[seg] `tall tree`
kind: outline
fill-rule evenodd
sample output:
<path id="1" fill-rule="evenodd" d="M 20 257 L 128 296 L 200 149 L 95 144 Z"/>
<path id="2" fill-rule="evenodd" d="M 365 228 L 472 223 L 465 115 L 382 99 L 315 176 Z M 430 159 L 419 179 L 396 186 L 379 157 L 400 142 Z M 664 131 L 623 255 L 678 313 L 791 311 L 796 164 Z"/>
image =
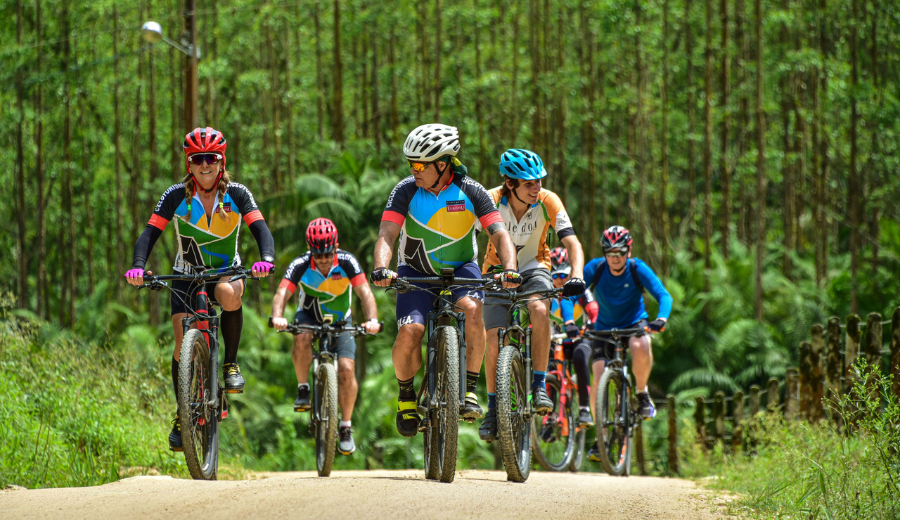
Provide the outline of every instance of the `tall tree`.
<path id="1" fill-rule="evenodd" d="M 850 134 L 850 153 L 848 177 L 847 206 L 850 224 L 850 237 L 849 246 L 851 258 L 851 267 L 850 313 L 858 313 L 858 270 L 860 241 L 859 232 L 860 213 L 859 204 L 859 182 L 857 169 L 858 151 L 857 145 L 858 122 L 859 117 L 857 100 L 859 85 L 858 58 L 858 27 L 859 21 L 858 0 L 851 0 L 852 17 L 850 25 L 851 69 L 851 88 L 850 93 L 851 115 L 849 134 Z"/>
<path id="2" fill-rule="evenodd" d="M 757 46 L 756 53 L 756 123 L 757 155 L 756 226 L 755 299 L 755 313 L 757 321 L 762 322 L 764 318 L 762 276 L 765 248 L 765 218 L 766 196 L 765 149 L 765 120 L 763 102 L 763 55 L 764 45 L 762 33 L 762 0 L 754 0 L 755 22 L 755 33 Z"/>
<path id="3" fill-rule="evenodd" d="M 730 112 L 729 102 L 730 86 L 730 49 L 728 5 L 727 0 L 720 0 L 721 38 L 721 56 L 720 85 L 721 99 L 718 104 L 721 108 L 722 117 L 720 146 L 719 169 L 723 181 L 722 187 L 721 248 L 724 259 L 728 261 L 730 249 L 730 232 L 732 216 L 732 199 L 731 195 L 732 187 L 732 173 L 729 162 L 730 122 L 729 118 Z"/>
<path id="4" fill-rule="evenodd" d="M 663 68 L 662 87 L 660 93 L 662 108 L 662 122 L 661 149 L 662 167 L 659 203 L 662 223 L 662 248 L 661 269 L 664 276 L 668 274 L 669 240 L 669 211 L 667 205 L 667 198 L 669 178 L 669 143 L 668 139 L 669 127 L 669 17 L 669 0 L 663 0 L 663 36 L 662 40 L 663 54 Z"/>
<path id="5" fill-rule="evenodd" d="M 341 45 L 340 0 L 334 0 L 333 5 L 333 76 L 333 105 L 332 128 L 332 136 L 333 140 L 342 145 L 344 141 L 342 69 Z"/>
<path id="6" fill-rule="evenodd" d="M 36 308 L 38 315 L 49 320 L 49 313 L 44 310 L 47 303 L 48 291 L 46 277 L 45 259 L 46 253 L 45 196 L 44 192 L 43 139 L 43 87 L 42 82 L 38 81 L 35 96 L 35 127 L 36 165 L 35 172 L 37 191 L 37 232 L 38 236 L 37 259 Z M 39 77 L 42 73 L 42 65 L 43 61 L 41 0 L 35 0 L 35 17 L 36 47 L 37 51 L 36 68 Z"/>
<path id="7" fill-rule="evenodd" d="M 436 33 L 435 40 L 435 68 L 434 91 L 434 122 L 440 122 L 441 102 L 441 93 L 442 89 L 441 80 L 441 63 L 442 47 L 443 41 L 441 35 L 441 23 L 442 15 L 441 0 L 435 0 L 435 19 L 434 29 Z"/>
<path id="8" fill-rule="evenodd" d="M 704 125 L 705 131 L 703 157 L 705 189 L 704 194 L 704 240 L 705 244 L 704 257 L 704 265 L 707 270 L 711 269 L 712 225 L 712 122 L 711 108 L 712 86 L 712 56 L 713 52 L 712 45 L 712 5 L 711 0 L 705 0 L 706 23 L 705 38 L 705 70 Z M 708 283 L 709 273 L 707 272 L 707 285 Z"/>
<path id="9" fill-rule="evenodd" d="M 18 308 L 28 308 L 28 274 L 26 252 L 26 224 L 25 217 L 27 212 L 25 204 L 25 188 L 23 138 L 25 119 L 23 102 L 24 94 L 24 80 L 21 61 L 21 55 L 17 62 L 16 83 L 16 106 L 18 123 L 16 130 L 16 163 L 15 178 L 17 234 L 17 242 L 16 246 L 18 281 Z M 21 54 L 22 50 L 23 10 L 22 0 L 18 0 L 16 6 L 16 31 L 17 51 Z"/>

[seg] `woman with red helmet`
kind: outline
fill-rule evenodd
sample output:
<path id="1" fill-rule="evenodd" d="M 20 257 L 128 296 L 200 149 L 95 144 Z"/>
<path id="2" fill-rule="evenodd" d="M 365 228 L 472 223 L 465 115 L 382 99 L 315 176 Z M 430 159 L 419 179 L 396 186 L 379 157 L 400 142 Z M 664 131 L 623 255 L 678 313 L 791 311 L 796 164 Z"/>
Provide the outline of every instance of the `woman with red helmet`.
<path id="1" fill-rule="evenodd" d="M 231 182 L 226 166 L 226 139 L 222 133 L 210 127 L 195 129 L 186 135 L 183 145 L 186 159 L 186 174 L 182 182 L 169 187 L 161 197 L 134 249 L 132 268 L 125 275 L 126 281 L 135 286 L 143 284 L 144 268 L 153 246 L 169 223 L 174 224 L 177 241 L 177 252 L 173 269 L 176 273 L 191 274 L 197 268 L 222 269 L 242 264 L 237 250 L 241 219 L 245 221 L 258 244 L 261 261 L 252 265 L 253 276 L 266 277 L 274 267 L 274 240 L 250 191 L 243 185 Z M 208 283 L 206 289 L 211 301 L 219 303 L 223 309 L 220 324 L 225 351 L 223 367 L 225 391 L 229 393 L 242 393 L 244 384 L 236 359 L 243 321 L 242 306 L 243 280 L 229 282 L 226 276 L 214 282 Z M 179 349 L 183 336 L 182 319 L 189 310 L 186 303 L 195 301 L 195 295 L 202 287 L 188 282 L 176 281 L 171 284 L 171 313 L 176 346 L 172 361 L 172 378 L 176 393 Z M 171 450 L 180 451 L 182 446 L 180 424 L 176 414 L 169 440 Z"/>
<path id="2" fill-rule="evenodd" d="M 374 334 L 379 331 L 376 302 L 358 261 L 351 253 L 338 249 L 338 232 L 334 223 L 326 218 L 317 218 L 309 224 L 305 237 L 310 251 L 290 263 L 273 300 L 272 309 L 273 325 L 278 330 L 286 329 L 288 322 L 283 316 L 286 301 L 299 289 L 299 302 L 294 319 L 295 324 L 322 324 L 325 315 L 331 315 L 334 322 L 346 322 L 351 325 L 351 288 L 361 300 L 363 310 L 369 321 L 363 322 L 368 333 Z M 338 359 L 338 397 L 342 416 L 339 426 L 339 453 L 349 455 L 356 450 L 351 430 L 351 418 L 359 387 L 355 377 L 355 341 L 348 333 L 338 336 L 336 351 Z M 294 405 L 294 411 L 301 412 L 310 410 L 309 372 L 312 361 L 311 334 L 296 334 L 294 338 L 292 357 L 298 381 L 298 390 Z"/>

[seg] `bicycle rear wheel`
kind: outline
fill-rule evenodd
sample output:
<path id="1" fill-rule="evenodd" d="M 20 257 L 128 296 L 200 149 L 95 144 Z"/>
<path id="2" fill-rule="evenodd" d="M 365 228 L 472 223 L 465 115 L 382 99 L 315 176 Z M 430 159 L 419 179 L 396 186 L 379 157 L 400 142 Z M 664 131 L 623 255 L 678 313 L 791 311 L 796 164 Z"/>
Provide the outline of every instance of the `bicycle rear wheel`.
<path id="1" fill-rule="evenodd" d="M 315 401 L 313 413 L 316 422 L 315 437 L 316 460 L 318 475 L 324 477 L 330 476 L 334 461 L 336 448 L 338 424 L 339 420 L 337 379 L 334 367 L 331 363 L 322 363 L 317 367 L 315 381 Z"/>
<path id="2" fill-rule="evenodd" d="M 528 402 L 532 383 L 527 380 L 523 357 L 517 346 L 509 345 L 501 348 L 498 360 L 496 381 L 498 434 L 502 457 L 509 481 L 524 482 L 530 474 L 532 451 L 531 444 L 532 422 L 526 418 Z"/>
<path id="3" fill-rule="evenodd" d="M 210 377 L 217 368 L 211 361 L 209 348 L 206 339 L 201 331 L 195 329 L 187 332 L 182 340 L 178 371 L 178 411 L 182 432 L 182 442 L 186 464 L 192 477 L 201 480 L 217 480 L 218 449 L 218 414 L 216 408 L 210 404 L 218 394 L 217 389 L 212 388 Z"/>
<path id="4" fill-rule="evenodd" d="M 442 326 L 435 329 L 436 363 L 436 393 L 439 406 L 429 411 L 429 419 L 424 445 L 426 478 L 435 479 L 448 483 L 454 480 L 457 461 L 459 409 L 459 360 L 458 333 L 456 328 L 451 326 Z"/>
<path id="5" fill-rule="evenodd" d="M 579 472 L 582 468 L 586 453 L 585 448 L 586 429 L 580 429 L 576 435 L 576 443 L 575 453 L 569 466 L 567 471 L 574 472 Z"/>
<path id="6" fill-rule="evenodd" d="M 621 371 L 613 369 L 607 369 L 601 377 L 596 399 L 596 435 L 603 468 L 608 474 L 617 476 L 629 474 L 632 444 L 632 440 L 629 434 L 630 430 L 630 392 L 625 378 Z"/>
<path id="7" fill-rule="evenodd" d="M 554 407 L 552 412 L 543 417 L 536 414 L 532 416 L 532 444 L 535 458 L 540 466 L 546 470 L 555 471 L 565 471 L 569 466 L 575 454 L 576 448 L 576 420 L 572 404 L 572 391 L 565 397 L 561 391 L 561 385 L 555 374 L 546 374 L 546 388 Z"/>

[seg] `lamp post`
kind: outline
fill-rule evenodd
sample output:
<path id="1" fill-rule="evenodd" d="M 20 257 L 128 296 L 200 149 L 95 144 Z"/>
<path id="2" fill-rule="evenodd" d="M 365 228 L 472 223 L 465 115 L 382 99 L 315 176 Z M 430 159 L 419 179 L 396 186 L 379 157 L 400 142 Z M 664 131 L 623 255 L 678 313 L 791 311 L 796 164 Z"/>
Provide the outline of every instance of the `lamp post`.
<path id="1" fill-rule="evenodd" d="M 185 56 L 184 129 L 185 135 L 198 126 L 198 76 L 197 69 L 199 57 L 199 50 L 196 45 L 197 33 L 195 0 L 185 0 L 185 36 L 186 44 L 176 42 L 163 35 L 161 26 L 158 22 L 152 21 L 145 22 L 142 27 L 142 34 L 145 40 L 154 44 L 162 41 L 182 52 Z"/>

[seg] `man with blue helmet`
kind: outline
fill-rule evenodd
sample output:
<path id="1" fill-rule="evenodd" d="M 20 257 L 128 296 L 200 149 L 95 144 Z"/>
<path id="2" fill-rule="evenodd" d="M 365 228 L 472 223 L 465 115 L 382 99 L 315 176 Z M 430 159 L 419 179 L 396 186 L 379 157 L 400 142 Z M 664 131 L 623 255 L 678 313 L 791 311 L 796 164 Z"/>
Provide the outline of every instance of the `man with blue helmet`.
<path id="1" fill-rule="evenodd" d="M 503 223 L 516 249 L 516 267 L 522 278 L 518 291 L 552 290 L 554 286 L 550 275 L 551 255 L 547 241 L 551 227 L 568 251 L 571 262 L 571 278 L 563 287 L 563 295 L 569 297 L 583 295 L 585 288 L 582 271 L 584 261 L 583 252 L 562 202 L 556 194 L 542 188 L 541 181 L 548 173 L 537 153 L 522 149 L 510 149 L 502 154 L 499 167 L 504 184 L 488 192 L 503 219 Z M 486 363 L 486 377 L 489 402 L 479 433 L 481 439 L 491 442 L 497 438 L 495 383 L 499 349 L 498 328 L 505 326 L 510 302 L 502 299 L 486 298 L 483 312 L 488 344 Z M 532 390 L 535 413 L 546 414 L 553 410 L 553 404 L 547 394 L 544 380 L 549 360 L 551 331 L 549 301 L 541 300 L 528 304 L 532 328 L 532 351 L 534 374 Z M 500 262 L 495 247 L 489 244 L 482 269 L 483 273 L 498 271 Z"/>
<path id="2" fill-rule="evenodd" d="M 647 386 L 653 363 L 650 335 L 662 332 L 665 328 L 674 300 L 652 269 L 641 260 L 631 258 L 632 236 L 628 229 L 621 226 L 613 226 L 604 231 L 601 243 L 605 257 L 592 259 L 584 269 L 585 278 L 590 283 L 594 298 L 598 305 L 598 315 L 594 326 L 595 330 L 634 328 L 643 328 L 648 334 L 630 338 L 629 346 L 632 356 L 632 369 L 635 379 L 638 412 L 646 421 L 656 416 L 655 406 L 649 395 Z M 605 369 L 605 363 L 612 357 L 606 342 L 594 341 L 593 353 L 594 392 Z M 645 309 L 643 295 L 645 288 L 659 303 L 657 319 L 651 322 Z M 596 443 L 589 452 L 590 460 L 599 460 Z"/>

